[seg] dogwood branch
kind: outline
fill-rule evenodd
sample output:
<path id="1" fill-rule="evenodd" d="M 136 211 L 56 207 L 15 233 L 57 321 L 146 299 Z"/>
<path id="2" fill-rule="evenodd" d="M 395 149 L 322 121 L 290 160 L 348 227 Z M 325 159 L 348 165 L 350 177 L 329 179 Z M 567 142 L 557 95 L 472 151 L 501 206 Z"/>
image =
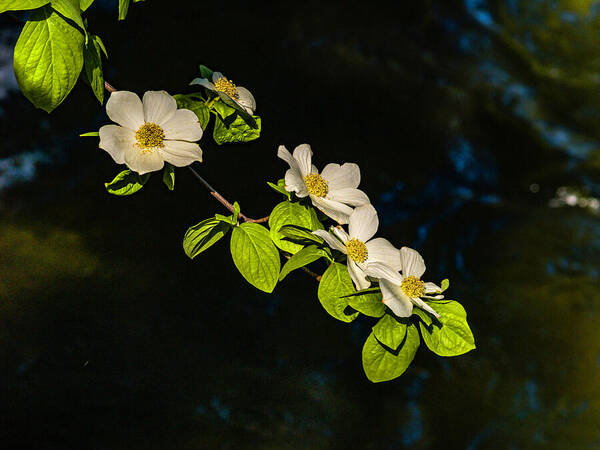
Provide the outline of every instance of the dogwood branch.
<path id="1" fill-rule="evenodd" d="M 212 196 L 223 205 L 231 212 L 233 213 L 234 211 L 233 205 L 219 193 L 199 174 L 195 171 L 192 167 L 188 166 L 189 169 L 193 174 L 207 189 Z M 264 217 L 259 219 L 254 219 L 249 217 L 245 215 L 240 212 L 239 217 L 246 222 L 255 223 L 263 223 L 268 221 L 269 216 Z M 114 91 L 118 90 L 106 81 L 104 83 L 105 90 L 110 93 L 116 92 Z"/>

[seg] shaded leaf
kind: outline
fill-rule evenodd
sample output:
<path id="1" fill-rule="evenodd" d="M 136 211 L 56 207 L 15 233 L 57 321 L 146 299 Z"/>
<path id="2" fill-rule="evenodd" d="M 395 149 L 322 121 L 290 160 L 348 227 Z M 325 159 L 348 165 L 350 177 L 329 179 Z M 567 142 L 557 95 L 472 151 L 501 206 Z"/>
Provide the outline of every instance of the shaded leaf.
<path id="1" fill-rule="evenodd" d="M 140 190 L 149 178 L 150 174 L 139 175 L 138 173 L 130 170 L 125 170 L 120 173 L 110 182 L 104 184 L 108 192 L 114 195 L 123 196 L 131 195 Z"/>
<path id="2" fill-rule="evenodd" d="M 189 228 L 184 235 L 183 244 L 184 251 L 188 257 L 192 259 L 210 247 L 219 240 L 231 229 L 231 225 L 225 223 L 214 218 L 209 218 Z"/>

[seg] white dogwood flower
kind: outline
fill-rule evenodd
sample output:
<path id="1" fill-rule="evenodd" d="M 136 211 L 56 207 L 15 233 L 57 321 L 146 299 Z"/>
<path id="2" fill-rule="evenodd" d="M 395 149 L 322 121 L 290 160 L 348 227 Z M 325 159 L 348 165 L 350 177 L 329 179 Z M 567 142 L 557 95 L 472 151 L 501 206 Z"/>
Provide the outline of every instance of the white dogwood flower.
<path id="1" fill-rule="evenodd" d="M 217 93 L 221 99 L 226 102 L 230 100 L 234 102 L 246 111 L 248 114 L 253 115 L 256 108 L 256 102 L 253 96 L 249 90 L 241 86 L 236 86 L 232 81 L 227 79 L 221 72 L 214 72 L 212 76 L 212 82 L 205 78 L 195 78 L 189 85 L 200 85 Z"/>
<path id="2" fill-rule="evenodd" d="M 377 231 L 379 223 L 376 209 L 370 204 L 355 208 L 349 218 L 348 233 L 340 226 L 331 228 L 336 237 L 324 230 L 317 230 L 312 232 L 321 237 L 333 249 L 338 250 L 347 255 L 347 264 L 348 270 L 357 290 L 367 289 L 371 284 L 367 277 L 391 279 L 400 284 L 401 278 L 398 272 L 401 268 L 400 253 L 389 241 L 383 238 L 371 239 Z"/>
<path id="3" fill-rule="evenodd" d="M 438 295 L 434 297 L 427 296 L 426 294 L 433 294 L 441 292 L 441 288 L 434 283 L 421 281 L 420 277 L 422 276 L 426 269 L 424 261 L 421 255 L 416 251 L 407 247 L 400 248 L 400 255 L 402 271 L 401 280 L 399 283 L 395 280 L 383 278 L 379 280 L 381 289 L 383 296 L 383 303 L 387 305 L 397 317 L 407 317 L 412 316 L 413 304 L 428 312 L 436 317 L 440 317 L 434 310 L 421 299 L 421 297 L 432 298 L 443 298 L 443 296 Z"/>
<path id="4" fill-rule="evenodd" d="M 285 175 L 285 189 L 289 192 L 295 192 L 297 196 L 301 198 L 309 196 L 314 206 L 318 208 L 329 217 L 341 224 L 346 224 L 353 211 L 353 206 L 362 206 L 370 203 L 369 199 L 365 193 L 357 188 L 360 183 L 360 169 L 355 163 L 333 164 L 328 164 L 320 174 L 315 166 L 311 164 L 312 150 L 308 144 L 302 144 L 294 150 L 293 155 L 283 146 L 279 147 L 277 155 L 289 164 L 290 168 Z"/>
<path id="5" fill-rule="evenodd" d="M 99 147 L 107 151 L 117 164 L 126 164 L 131 170 L 142 174 L 162 169 L 165 161 L 177 167 L 187 166 L 195 161 L 202 161 L 202 151 L 196 142 L 202 137 L 203 131 L 194 112 L 186 109 L 177 109 L 176 100 L 165 91 L 149 91 L 144 94 L 143 103 L 135 93 L 127 91 L 114 91 L 106 103 L 106 112 L 110 119 L 118 124 L 105 125 L 99 129 L 100 142 Z"/>

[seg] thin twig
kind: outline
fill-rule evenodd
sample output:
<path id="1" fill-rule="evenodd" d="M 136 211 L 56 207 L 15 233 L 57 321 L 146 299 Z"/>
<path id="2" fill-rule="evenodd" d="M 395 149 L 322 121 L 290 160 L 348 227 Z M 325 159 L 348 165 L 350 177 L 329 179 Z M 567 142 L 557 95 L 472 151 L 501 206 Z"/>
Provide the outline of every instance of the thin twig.
<path id="1" fill-rule="evenodd" d="M 314 272 L 307 268 L 307 267 L 304 266 L 300 268 L 305 272 L 320 282 L 322 276 Z M 291 257 L 290 255 L 286 254 L 283 255 L 289 260 Z"/>
<path id="2" fill-rule="evenodd" d="M 193 174 L 207 189 L 212 196 L 218 201 L 226 207 L 229 211 L 233 213 L 234 211 L 233 205 L 219 193 L 202 177 L 190 166 L 188 166 L 189 169 Z M 263 223 L 268 221 L 269 216 L 264 217 L 259 219 L 253 219 L 245 215 L 240 212 L 238 217 L 243 218 L 244 222 L 255 223 Z M 104 85 L 105 90 L 111 93 L 115 92 L 117 89 L 115 88 L 109 83 L 105 80 Z"/>

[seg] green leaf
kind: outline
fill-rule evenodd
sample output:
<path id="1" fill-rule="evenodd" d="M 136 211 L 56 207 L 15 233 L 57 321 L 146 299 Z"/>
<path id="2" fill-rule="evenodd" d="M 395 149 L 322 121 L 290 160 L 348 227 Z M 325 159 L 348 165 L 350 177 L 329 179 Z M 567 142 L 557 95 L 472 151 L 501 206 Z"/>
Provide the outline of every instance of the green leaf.
<path id="1" fill-rule="evenodd" d="M 233 226 L 236 225 L 237 225 L 237 220 L 234 220 L 234 215 L 226 216 L 220 214 L 216 214 L 215 217 L 215 219 L 226 223 Z"/>
<path id="2" fill-rule="evenodd" d="M 75 84 L 83 66 L 83 51 L 84 37 L 82 33 L 49 7 L 45 6 L 41 9 L 34 11 L 31 16 L 31 20 L 26 23 L 15 47 L 14 58 L 14 70 L 20 88 L 23 93 L 35 106 L 50 112 L 58 106 L 67 96 Z"/>
<path id="3" fill-rule="evenodd" d="M 407 325 L 406 336 L 400 348 L 394 352 L 387 351 L 376 338 L 373 332 L 371 333 L 363 346 L 362 355 L 363 368 L 368 379 L 374 383 L 392 380 L 403 374 L 409 366 L 413 359 L 420 344 L 419 333 L 415 326 L 411 325 Z"/>
<path id="4" fill-rule="evenodd" d="M 373 333 L 377 340 L 394 351 L 397 350 L 401 343 L 402 343 L 407 332 L 407 325 L 399 322 L 393 317 L 388 314 L 381 318 L 373 328 Z"/>
<path id="5" fill-rule="evenodd" d="M 433 352 L 441 356 L 455 356 L 464 354 L 476 348 L 474 338 L 466 319 L 466 313 L 464 309 L 458 302 L 450 300 L 445 300 L 441 301 L 429 301 L 428 303 L 441 317 L 429 325 L 420 321 L 421 333 L 426 344 Z"/>
<path id="6" fill-rule="evenodd" d="M 433 322 L 433 316 L 418 307 L 414 307 L 413 309 L 413 313 L 420 317 L 421 321 L 427 326 L 430 326 Z"/>
<path id="7" fill-rule="evenodd" d="M 230 143 L 249 142 L 260 137 L 261 127 L 261 120 L 259 116 L 253 116 L 257 125 L 256 129 L 251 127 L 238 115 L 236 115 L 234 120 L 230 123 L 219 118 L 215 119 L 215 124 L 213 130 L 213 137 L 216 143 L 219 145 L 226 143 Z"/>
<path id="8" fill-rule="evenodd" d="M 2 0 L 0 3 L 0 13 L 7 11 L 14 11 L 31 10 L 39 8 L 49 3 L 50 0 Z"/>
<path id="9" fill-rule="evenodd" d="M 118 20 L 123 20 L 126 18 L 130 4 L 130 0 L 119 0 L 118 11 Z"/>
<path id="10" fill-rule="evenodd" d="M 326 249 L 329 256 L 331 256 L 331 249 L 327 246 L 323 246 L 324 242 L 322 238 L 312 233 L 310 229 L 294 225 L 285 225 L 279 229 L 279 235 L 281 235 L 281 242 L 288 243 L 293 243 L 301 246 L 305 246 L 315 244 L 322 246 L 322 248 Z"/>
<path id="11" fill-rule="evenodd" d="M 344 312 L 349 305 L 346 296 L 356 291 L 355 290 L 346 265 L 336 263 L 332 263 L 325 272 L 320 281 L 318 289 L 318 298 L 322 305 L 329 314 L 340 321 L 346 322 L 350 322 L 357 318 L 359 313 L 355 312 L 349 315 Z"/>
<path id="12" fill-rule="evenodd" d="M 266 183 L 274 190 L 286 196 L 289 201 L 291 198 L 291 193 L 286 190 L 285 187 L 285 180 L 283 179 L 278 180 L 278 181 L 276 185 L 270 182 Z"/>
<path id="13" fill-rule="evenodd" d="M 385 306 L 382 301 L 382 295 L 380 291 L 368 291 L 358 291 L 347 297 L 350 306 L 354 309 L 370 317 L 382 317 L 385 313 Z"/>
<path id="14" fill-rule="evenodd" d="M 78 135 L 81 137 L 99 137 L 99 132 L 97 131 L 95 132 L 89 132 Z"/>
<path id="15" fill-rule="evenodd" d="M 100 37 L 96 35 L 93 35 L 92 37 L 96 43 L 97 43 L 107 59 L 108 59 L 108 54 L 105 46 Z"/>
<path id="16" fill-rule="evenodd" d="M 233 212 L 233 220 L 234 224 L 237 223 L 237 222 L 241 209 L 238 203 L 239 202 L 234 202 L 233 207 L 234 211 Z"/>
<path id="17" fill-rule="evenodd" d="M 202 99 L 198 94 L 177 94 L 173 96 L 176 99 L 178 108 L 183 109 L 188 109 L 195 113 L 201 126 L 204 131 L 209 123 L 210 117 L 210 111 Z"/>
<path id="18" fill-rule="evenodd" d="M 292 271 L 305 266 L 317 260 L 322 257 L 328 257 L 327 253 L 322 249 L 319 248 L 315 245 L 311 245 L 304 248 L 292 256 L 284 265 L 279 276 L 279 281 L 281 281 Z"/>
<path id="19" fill-rule="evenodd" d="M 184 235 L 183 244 L 184 251 L 188 257 L 192 259 L 210 247 L 224 236 L 232 227 L 228 224 L 213 218 L 209 218 L 189 228 Z"/>
<path id="20" fill-rule="evenodd" d="M 280 269 L 280 258 L 279 253 L 270 238 L 269 233 L 265 227 L 255 223 L 244 223 L 233 228 L 230 246 L 233 260 L 235 265 L 246 280 L 255 287 L 263 291 L 268 293 L 272 292 L 277 283 Z"/>
<path id="21" fill-rule="evenodd" d="M 173 191 L 175 186 L 175 171 L 174 166 L 168 163 L 165 163 L 163 174 L 163 179 L 162 177 L 163 182 L 169 190 Z"/>
<path id="22" fill-rule="evenodd" d="M 448 279 L 443 279 L 441 283 L 441 290 L 442 292 L 448 289 L 450 284 Z"/>
<path id="23" fill-rule="evenodd" d="M 112 194 L 120 196 L 125 196 L 133 194 L 142 188 L 149 178 L 150 174 L 148 173 L 140 176 L 138 173 L 130 170 L 125 170 L 120 173 L 110 182 L 105 184 L 107 191 Z"/>
<path id="24" fill-rule="evenodd" d="M 80 0 L 80 8 L 82 11 L 86 11 L 91 5 L 94 1 L 95 0 Z"/>
<path id="25" fill-rule="evenodd" d="M 103 104 L 104 94 L 104 83 L 101 58 L 101 47 L 95 39 L 95 36 L 92 36 L 84 47 L 84 68 L 86 77 L 94 94 L 100 103 Z"/>
<path id="26" fill-rule="evenodd" d="M 199 65 L 199 69 L 201 77 L 201 78 L 205 78 L 212 82 L 213 72 L 212 70 L 207 67 L 203 65 Z"/>
<path id="27" fill-rule="evenodd" d="M 50 6 L 56 11 L 62 15 L 66 18 L 71 20 L 75 22 L 81 29 L 81 30 L 85 31 L 85 27 L 81 15 L 80 8 L 80 4 L 79 0 L 50 0 Z"/>
<path id="28" fill-rule="evenodd" d="M 286 237 L 278 232 L 283 226 L 290 225 L 295 225 L 310 230 L 313 225 L 312 217 L 308 208 L 301 204 L 296 202 L 285 201 L 278 204 L 272 211 L 269 218 L 270 235 L 276 246 L 285 251 L 294 254 L 301 250 L 304 246 L 282 239 Z M 312 239 L 315 243 L 320 241 Z M 315 238 L 319 238 L 313 235 Z"/>

